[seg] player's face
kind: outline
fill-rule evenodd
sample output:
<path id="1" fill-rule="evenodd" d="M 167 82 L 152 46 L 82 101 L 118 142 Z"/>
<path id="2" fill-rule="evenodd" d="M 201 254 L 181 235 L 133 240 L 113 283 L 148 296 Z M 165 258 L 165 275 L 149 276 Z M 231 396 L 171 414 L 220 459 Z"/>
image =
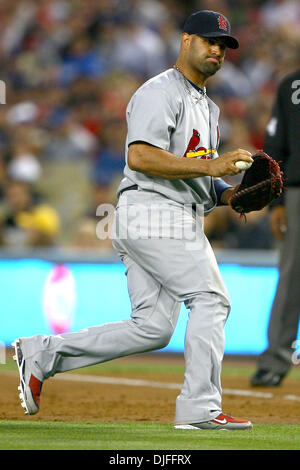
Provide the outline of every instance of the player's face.
<path id="1" fill-rule="evenodd" d="M 221 67 L 224 61 L 225 57 L 225 51 L 226 47 L 225 42 L 222 38 L 208 38 L 200 37 L 196 35 L 191 35 L 191 38 L 189 48 L 189 54 L 188 54 L 190 66 L 195 70 L 199 72 L 207 78 L 208 77 L 216 73 Z"/>

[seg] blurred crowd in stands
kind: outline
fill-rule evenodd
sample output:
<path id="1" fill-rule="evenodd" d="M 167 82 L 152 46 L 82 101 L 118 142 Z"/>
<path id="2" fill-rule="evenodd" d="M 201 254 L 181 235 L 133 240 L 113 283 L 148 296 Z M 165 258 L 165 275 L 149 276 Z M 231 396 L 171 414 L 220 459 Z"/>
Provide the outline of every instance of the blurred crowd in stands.
<path id="1" fill-rule="evenodd" d="M 240 147 L 252 151 L 262 148 L 264 135 L 278 83 L 287 74 L 299 67 L 300 47 L 300 0 L 205 0 L 201 1 L 149 0 L 0 0 L 0 78 L 6 85 L 6 104 L 0 104 L 0 245 L 5 248 L 42 247 L 92 249 L 105 253 L 112 251 L 111 241 L 96 238 L 97 206 L 103 203 L 116 204 L 116 189 L 122 177 L 126 131 L 125 110 L 130 97 L 144 81 L 174 64 L 179 50 L 181 30 L 185 18 L 195 10 L 209 9 L 221 12 L 231 20 L 233 34 L 240 39 L 239 50 L 228 50 L 223 69 L 208 82 L 208 94 L 221 108 L 220 130 L 221 136 L 219 154 Z M 273 249 L 275 243 L 270 231 L 267 209 L 247 215 L 247 223 L 228 208 L 217 208 L 206 219 L 205 228 L 212 245 L 219 248 L 256 249 Z M 226 181 L 238 185 L 241 174 Z"/>

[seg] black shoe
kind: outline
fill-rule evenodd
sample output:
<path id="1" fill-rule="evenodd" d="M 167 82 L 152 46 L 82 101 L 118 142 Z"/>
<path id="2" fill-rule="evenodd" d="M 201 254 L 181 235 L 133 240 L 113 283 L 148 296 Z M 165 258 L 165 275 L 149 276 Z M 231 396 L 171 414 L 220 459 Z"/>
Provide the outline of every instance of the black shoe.
<path id="1" fill-rule="evenodd" d="M 281 382 L 284 377 L 284 374 L 280 374 L 272 371 L 263 369 L 259 369 L 251 378 L 249 383 L 253 386 L 267 386 L 271 387 L 280 386 Z"/>

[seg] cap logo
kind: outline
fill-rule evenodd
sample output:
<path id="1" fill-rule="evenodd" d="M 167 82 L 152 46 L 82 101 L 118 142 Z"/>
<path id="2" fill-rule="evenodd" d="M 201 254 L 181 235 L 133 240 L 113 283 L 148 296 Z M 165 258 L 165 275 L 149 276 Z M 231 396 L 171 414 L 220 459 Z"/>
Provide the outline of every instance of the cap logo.
<path id="1" fill-rule="evenodd" d="M 219 28 L 224 30 L 227 31 L 228 27 L 227 21 L 221 16 L 219 16 L 217 20 L 218 20 L 218 22 Z"/>

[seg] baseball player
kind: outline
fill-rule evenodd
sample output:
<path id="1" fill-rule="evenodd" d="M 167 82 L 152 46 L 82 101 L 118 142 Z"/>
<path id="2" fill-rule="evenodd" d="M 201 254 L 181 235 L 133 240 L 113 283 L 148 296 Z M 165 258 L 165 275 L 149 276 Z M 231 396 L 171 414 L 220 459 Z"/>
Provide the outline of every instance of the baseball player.
<path id="1" fill-rule="evenodd" d="M 224 350 L 224 325 L 230 310 L 230 301 L 211 247 L 203 232 L 203 218 L 197 214 L 207 215 L 217 205 L 226 205 L 235 188 L 225 184 L 221 176 L 238 174 L 241 170 L 234 164 L 238 161 L 252 163 L 251 153 L 241 148 L 219 156 L 217 150 L 219 139 L 218 121 L 219 109 L 207 96 L 205 86 L 207 79 L 220 69 L 224 61 L 226 47 L 236 49 L 239 45 L 238 40 L 231 35 L 229 21 L 221 13 L 205 10 L 194 13 L 187 19 L 183 30 L 179 55 L 174 67 L 149 80 L 136 91 L 127 107 L 128 132 L 125 149 L 126 162 L 123 179 L 118 189 L 119 200 L 116 208 L 113 243 L 125 266 L 132 311 L 130 319 L 85 329 L 79 332 L 48 336 L 42 335 L 17 339 L 14 344 L 20 375 L 20 397 L 26 413 L 33 414 L 38 412 L 43 381 L 55 374 L 125 356 L 163 348 L 168 344 L 175 328 L 182 301 L 189 310 L 184 349 L 186 367 L 182 389 L 176 400 L 174 426 L 179 429 L 248 429 L 252 427 L 251 421 L 233 418 L 222 411 L 221 366 Z"/>

